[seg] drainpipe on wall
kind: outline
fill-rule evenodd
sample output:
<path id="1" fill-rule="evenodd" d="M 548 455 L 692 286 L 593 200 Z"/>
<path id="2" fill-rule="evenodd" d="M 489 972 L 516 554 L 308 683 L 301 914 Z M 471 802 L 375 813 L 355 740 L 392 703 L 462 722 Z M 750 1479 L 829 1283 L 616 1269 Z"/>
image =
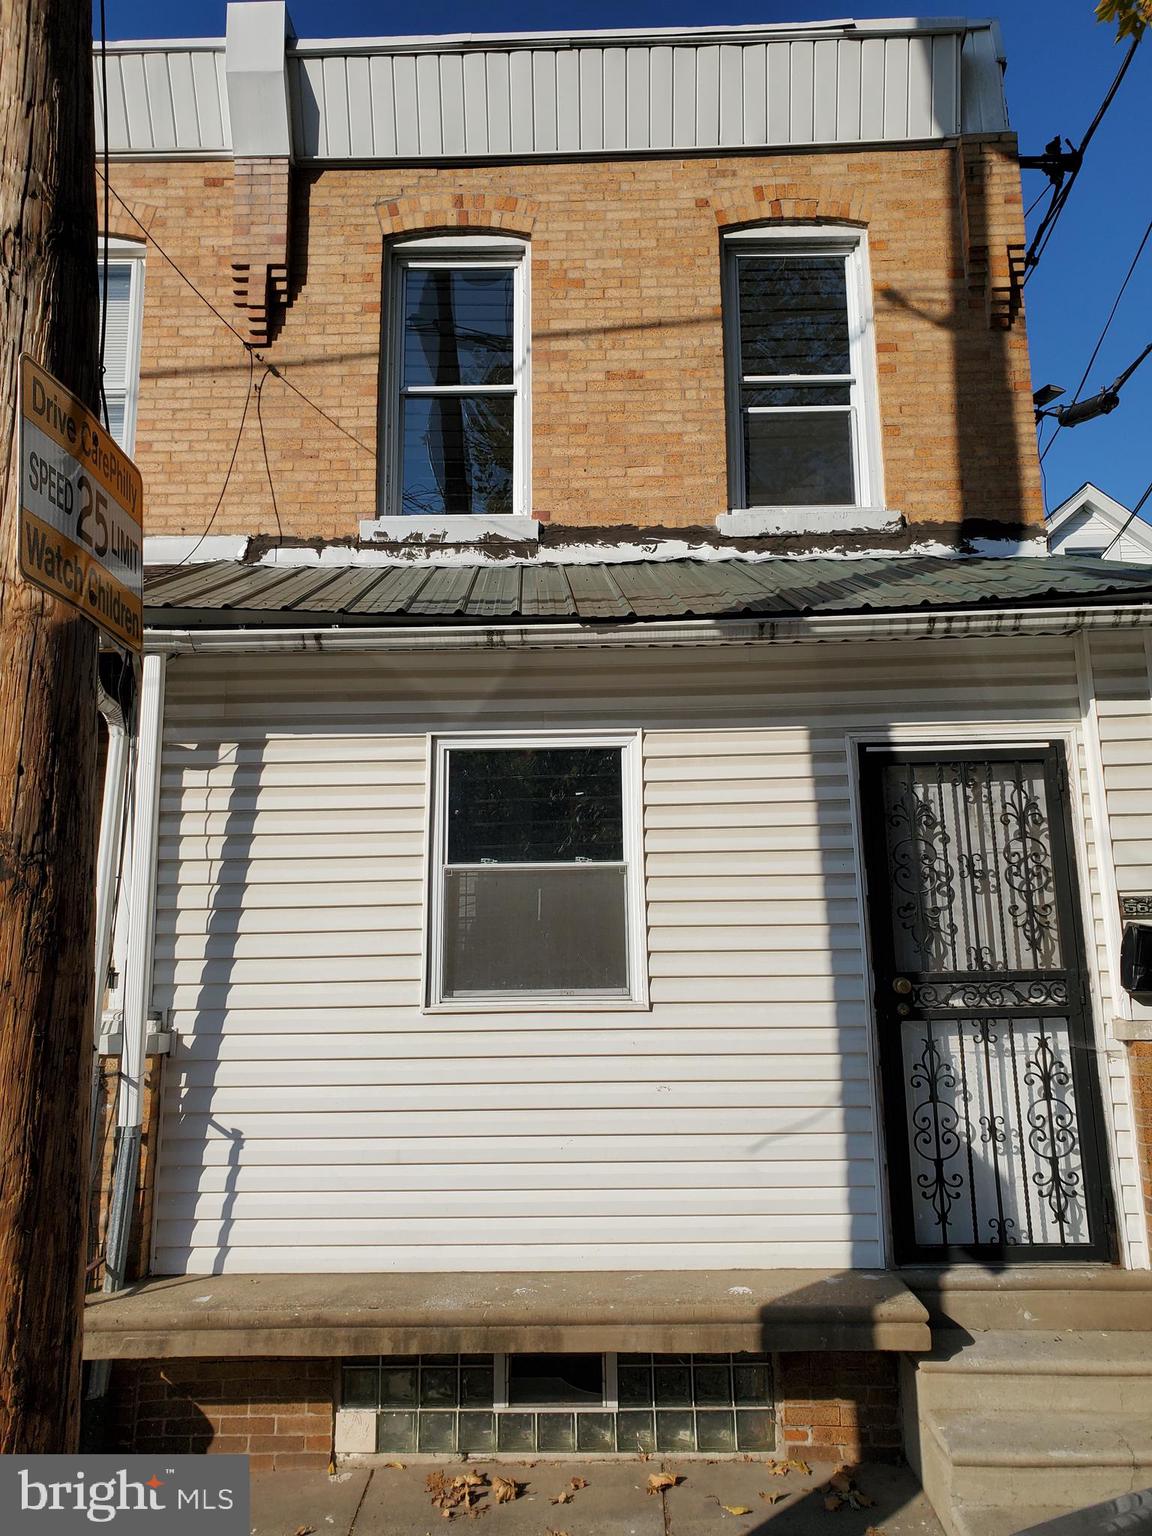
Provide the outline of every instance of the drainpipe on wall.
<path id="1" fill-rule="evenodd" d="M 165 657 L 150 653 L 144 657 L 139 714 L 139 748 L 136 772 L 128 923 L 125 966 L 122 1058 L 106 1247 L 104 1291 L 109 1293 L 123 1288 L 140 1149 L 142 1117 L 142 1088 L 149 1024 L 152 975 L 159 790 L 165 672 Z"/>
<path id="2" fill-rule="evenodd" d="M 128 767 L 130 752 L 130 717 L 135 683 L 131 664 L 118 656 L 101 656 L 97 703 L 108 732 L 97 869 L 96 910 L 95 991 L 93 1041 L 90 1166 L 95 1174 L 100 1137 L 99 1109 L 103 1079 L 100 1043 L 104 996 L 107 988 L 116 908 L 116 888 L 121 874 Z"/>

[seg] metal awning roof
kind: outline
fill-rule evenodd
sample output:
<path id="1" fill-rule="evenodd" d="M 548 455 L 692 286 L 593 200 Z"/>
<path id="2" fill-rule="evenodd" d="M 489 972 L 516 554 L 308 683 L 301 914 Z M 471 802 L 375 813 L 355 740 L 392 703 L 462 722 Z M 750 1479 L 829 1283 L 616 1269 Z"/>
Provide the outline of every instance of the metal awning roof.
<path id="1" fill-rule="evenodd" d="M 930 556 L 853 559 L 775 559 L 763 561 L 674 559 L 580 564 L 460 565 L 430 563 L 385 565 L 266 565 L 225 562 L 158 568 L 145 573 L 146 624 L 151 628 L 261 624 L 360 625 L 436 621 L 596 621 L 905 612 L 1152 602 L 1152 568 L 1077 556 L 996 558 Z"/>

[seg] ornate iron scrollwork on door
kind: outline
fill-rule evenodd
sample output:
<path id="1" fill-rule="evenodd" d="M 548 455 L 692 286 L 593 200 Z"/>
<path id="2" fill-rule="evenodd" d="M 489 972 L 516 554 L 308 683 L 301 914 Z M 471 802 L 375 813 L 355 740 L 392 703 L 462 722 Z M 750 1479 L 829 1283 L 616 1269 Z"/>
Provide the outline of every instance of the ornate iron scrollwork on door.
<path id="1" fill-rule="evenodd" d="M 1086 1027 L 1068 836 L 1052 748 L 1029 753 L 993 752 L 936 759 L 914 752 L 879 754 L 871 780 L 881 814 L 871 823 L 870 876 L 876 933 L 878 998 L 890 1137 L 891 1165 L 905 1192 L 893 1191 L 902 1253 L 922 1259 L 935 1255 L 1102 1256 L 1109 1245 L 1102 1218 L 1106 1203 L 1093 1134 L 1085 1136 L 1083 1120 L 1097 1115 L 1092 1063 L 1080 1045 Z"/>

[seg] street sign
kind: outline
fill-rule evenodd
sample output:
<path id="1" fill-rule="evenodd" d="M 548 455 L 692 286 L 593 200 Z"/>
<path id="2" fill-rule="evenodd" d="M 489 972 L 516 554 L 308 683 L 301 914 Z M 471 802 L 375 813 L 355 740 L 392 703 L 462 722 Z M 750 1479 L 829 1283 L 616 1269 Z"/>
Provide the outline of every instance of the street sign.
<path id="1" fill-rule="evenodd" d="M 91 411 L 27 355 L 21 355 L 19 564 L 24 578 L 78 609 L 120 644 L 138 652 L 142 644 L 142 481 L 138 470 Z"/>

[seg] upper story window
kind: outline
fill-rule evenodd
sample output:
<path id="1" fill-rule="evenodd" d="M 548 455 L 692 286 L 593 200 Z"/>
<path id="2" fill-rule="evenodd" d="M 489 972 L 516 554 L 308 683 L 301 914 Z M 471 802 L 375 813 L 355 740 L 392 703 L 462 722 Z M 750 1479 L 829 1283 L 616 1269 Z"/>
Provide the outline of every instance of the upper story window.
<path id="1" fill-rule="evenodd" d="M 104 392 L 107 403 L 109 428 L 114 439 L 129 454 L 133 453 L 137 411 L 144 269 L 144 246 L 123 240 L 108 239 L 107 316 L 104 325 Z M 98 275 L 99 300 L 102 314 L 104 301 L 103 263 L 101 259 Z M 97 249 L 102 259 L 104 244 L 102 236 Z"/>
<path id="2" fill-rule="evenodd" d="M 528 391 L 527 263 L 525 242 L 477 234 L 401 241 L 391 247 L 387 279 L 385 387 L 382 403 L 382 516 L 430 519 L 528 516 L 527 433 Z"/>
<path id="3" fill-rule="evenodd" d="M 881 506 L 875 376 L 872 355 L 871 318 L 863 238 L 859 230 L 791 229 L 734 233 L 725 240 L 725 316 L 729 390 L 730 507 L 743 510 L 876 508 Z"/>

